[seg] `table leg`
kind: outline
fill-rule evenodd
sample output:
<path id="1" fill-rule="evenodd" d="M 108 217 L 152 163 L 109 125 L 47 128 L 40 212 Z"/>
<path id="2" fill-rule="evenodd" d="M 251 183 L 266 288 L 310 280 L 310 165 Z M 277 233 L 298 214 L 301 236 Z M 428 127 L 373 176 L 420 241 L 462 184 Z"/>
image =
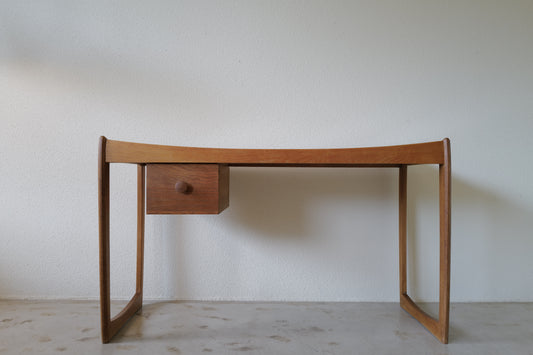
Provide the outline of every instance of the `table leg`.
<path id="1" fill-rule="evenodd" d="M 401 307 L 409 313 L 430 331 L 440 341 L 445 344 L 448 343 L 449 325 L 450 274 L 450 253 L 451 207 L 451 176 L 450 153 L 450 143 L 448 139 L 443 140 L 444 148 L 444 163 L 439 165 L 439 208 L 440 230 L 440 241 L 439 245 L 440 253 L 439 276 L 439 315 L 438 319 L 434 319 L 421 309 L 407 294 L 406 266 L 407 252 L 406 248 L 407 240 L 406 224 L 407 204 L 407 166 L 401 165 L 399 173 L 399 245 L 400 255 L 399 259 L 400 263 L 400 301 Z"/>
<path id="2" fill-rule="evenodd" d="M 111 339 L 120 329 L 142 306 L 143 267 L 144 251 L 145 181 L 145 164 L 138 164 L 137 205 L 137 248 L 136 281 L 136 292 L 124 309 L 111 319 L 110 312 L 110 253 L 109 230 L 110 210 L 109 178 L 110 164 L 105 160 L 106 141 L 106 137 L 101 137 L 99 151 L 99 223 L 100 289 L 101 327 L 102 343 L 108 343 Z"/>

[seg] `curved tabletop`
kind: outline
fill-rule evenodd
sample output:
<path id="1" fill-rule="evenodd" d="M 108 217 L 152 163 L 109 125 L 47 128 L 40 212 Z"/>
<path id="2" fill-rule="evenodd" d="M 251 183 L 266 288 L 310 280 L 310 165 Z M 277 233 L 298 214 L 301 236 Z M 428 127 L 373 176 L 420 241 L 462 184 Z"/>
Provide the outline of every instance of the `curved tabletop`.
<path id="1" fill-rule="evenodd" d="M 238 149 L 202 148 L 135 143 L 111 140 L 101 137 L 105 146 L 105 161 L 109 163 L 206 163 L 227 164 L 231 166 L 392 166 L 422 164 L 443 164 L 445 159 L 445 146 L 449 141 L 447 137 L 443 140 L 425 143 L 381 147 L 326 149 Z"/>

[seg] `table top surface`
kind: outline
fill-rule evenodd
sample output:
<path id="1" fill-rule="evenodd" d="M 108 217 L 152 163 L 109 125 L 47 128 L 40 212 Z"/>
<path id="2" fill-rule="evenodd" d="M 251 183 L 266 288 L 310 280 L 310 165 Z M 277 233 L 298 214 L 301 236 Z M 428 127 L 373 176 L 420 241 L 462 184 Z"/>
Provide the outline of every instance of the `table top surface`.
<path id="1" fill-rule="evenodd" d="M 428 164 L 444 164 L 445 156 L 449 150 L 449 139 L 445 138 L 441 141 L 413 144 L 378 147 L 352 148 L 318 149 L 239 149 L 217 148 L 204 148 L 160 145 L 117 141 L 101 137 L 103 149 L 99 154 L 105 154 L 105 161 L 109 163 L 201 163 L 226 164 L 232 166 L 283 166 L 312 167 L 316 166 L 349 167 L 365 166 L 376 167 L 391 167 L 403 165 Z"/>

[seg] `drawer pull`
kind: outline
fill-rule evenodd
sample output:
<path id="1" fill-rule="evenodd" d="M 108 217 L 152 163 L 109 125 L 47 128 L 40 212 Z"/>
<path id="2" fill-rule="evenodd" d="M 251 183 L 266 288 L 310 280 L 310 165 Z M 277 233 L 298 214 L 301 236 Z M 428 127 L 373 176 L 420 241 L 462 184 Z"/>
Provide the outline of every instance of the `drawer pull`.
<path id="1" fill-rule="evenodd" d="M 175 190 L 183 194 L 190 194 L 192 191 L 192 186 L 186 182 L 179 180 L 181 181 L 177 181 L 175 185 Z"/>

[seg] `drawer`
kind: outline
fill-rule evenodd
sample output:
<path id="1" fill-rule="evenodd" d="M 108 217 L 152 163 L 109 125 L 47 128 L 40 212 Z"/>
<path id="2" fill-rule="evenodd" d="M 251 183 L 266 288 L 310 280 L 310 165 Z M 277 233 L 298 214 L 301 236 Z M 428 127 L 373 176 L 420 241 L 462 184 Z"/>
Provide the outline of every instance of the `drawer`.
<path id="1" fill-rule="evenodd" d="M 147 179 L 146 204 L 147 214 L 217 214 L 224 210 L 229 204 L 229 165 L 217 164 L 147 164 Z"/>

